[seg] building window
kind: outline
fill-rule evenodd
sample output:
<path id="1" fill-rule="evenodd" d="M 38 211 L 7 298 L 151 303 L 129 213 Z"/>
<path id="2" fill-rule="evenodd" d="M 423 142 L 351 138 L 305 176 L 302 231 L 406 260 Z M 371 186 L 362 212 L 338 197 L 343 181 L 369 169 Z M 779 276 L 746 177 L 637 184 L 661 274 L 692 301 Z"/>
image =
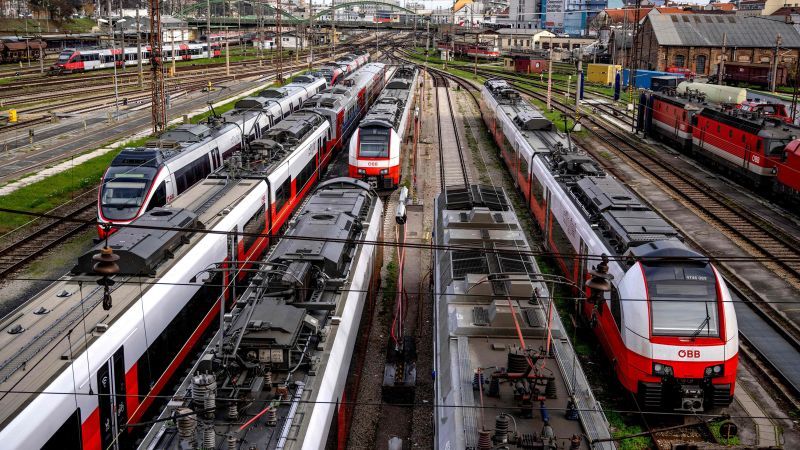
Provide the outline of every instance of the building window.
<path id="1" fill-rule="evenodd" d="M 696 68 L 695 72 L 698 74 L 702 74 L 706 72 L 706 67 L 707 57 L 704 55 L 698 55 L 696 58 Z"/>
<path id="2" fill-rule="evenodd" d="M 684 67 L 685 65 L 685 56 L 683 55 L 676 55 L 675 58 L 675 66 L 678 67 Z"/>

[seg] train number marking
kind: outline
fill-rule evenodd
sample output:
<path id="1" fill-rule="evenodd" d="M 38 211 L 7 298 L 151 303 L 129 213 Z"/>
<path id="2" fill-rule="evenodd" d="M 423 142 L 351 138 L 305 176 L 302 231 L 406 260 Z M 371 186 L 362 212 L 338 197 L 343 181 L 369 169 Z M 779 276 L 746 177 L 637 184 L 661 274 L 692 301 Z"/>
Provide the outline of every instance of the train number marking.
<path id="1" fill-rule="evenodd" d="M 366 164 L 370 167 L 376 167 L 378 166 L 378 162 L 370 161 Z"/>
<path id="2" fill-rule="evenodd" d="M 685 350 L 683 349 L 678 351 L 678 356 L 681 358 L 700 358 L 700 351 L 698 350 Z"/>

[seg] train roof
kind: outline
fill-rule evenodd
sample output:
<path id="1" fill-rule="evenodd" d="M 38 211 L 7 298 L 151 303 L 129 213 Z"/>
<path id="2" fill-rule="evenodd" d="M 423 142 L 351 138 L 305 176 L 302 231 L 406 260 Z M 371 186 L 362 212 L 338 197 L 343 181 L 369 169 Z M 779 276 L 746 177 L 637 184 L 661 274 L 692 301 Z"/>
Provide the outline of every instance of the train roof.
<path id="1" fill-rule="evenodd" d="M 145 147 L 131 148 L 125 148 L 111 161 L 111 166 L 126 166 L 159 167 L 165 162 L 180 155 L 186 150 L 222 131 L 226 124 L 219 122 L 211 125 L 203 124 L 183 124 L 160 134 L 157 138 L 147 141 Z"/>
<path id="2" fill-rule="evenodd" d="M 408 101 L 416 79 L 416 69 L 412 66 L 398 68 L 393 77 L 387 84 L 377 99 L 372 107 L 362 120 L 360 127 L 377 126 L 392 128 L 398 128 L 405 106 Z"/>
<path id="3" fill-rule="evenodd" d="M 308 137 L 318 130 L 329 126 L 327 120 L 319 113 L 307 110 L 301 110 L 290 115 L 275 125 L 260 139 L 253 140 L 242 154 L 244 169 L 238 168 L 232 170 L 240 176 L 254 176 L 260 178 L 272 172 L 276 166 L 286 160 L 298 146 L 302 144 Z M 229 173 L 228 169 L 217 172 L 213 175 L 226 177 Z"/>
<path id="4" fill-rule="evenodd" d="M 740 110 L 735 108 L 724 111 L 714 107 L 705 106 L 698 114 L 709 118 L 729 126 L 737 128 L 762 137 L 774 139 L 793 140 L 800 135 L 800 128 L 786 123 L 778 118 L 766 117 L 760 112 L 753 112 Z"/>
<path id="5" fill-rule="evenodd" d="M 573 374 L 572 383 L 585 383 L 580 366 L 572 371 L 572 350 L 557 313 L 550 329 L 552 341 L 548 341 L 547 308 L 548 289 L 542 281 L 539 269 L 530 255 L 532 248 L 503 188 L 470 186 L 500 201 L 492 203 L 503 207 L 488 207 L 480 202 L 458 205 L 454 210 L 446 198 L 459 194 L 460 188 L 447 188 L 435 200 L 434 243 L 437 247 L 434 257 L 434 266 L 436 323 L 434 324 L 436 385 L 437 400 L 444 404 L 459 404 L 461 408 L 438 408 L 434 410 L 439 449 L 448 441 L 453 448 L 478 448 L 480 430 L 503 429 L 496 421 L 511 420 L 502 413 L 515 415 L 516 433 L 523 439 L 530 439 L 531 445 L 539 440 L 543 427 L 539 400 L 525 403 L 526 392 L 537 398 L 549 389 L 551 393 L 542 403 L 543 407 L 563 408 L 566 403 L 569 381 L 563 374 Z M 585 433 L 580 421 L 565 420 L 563 413 L 549 415 L 550 424 L 558 437 L 568 437 Z M 577 402 L 584 403 L 587 412 L 598 407 L 587 384 L 574 390 Z M 601 414 L 591 413 L 580 418 L 589 423 L 585 428 L 594 431 L 592 425 L 608 432 Z M 554 343 L 556 356 L 543 354 L 548 342 Z M 519 340 L 526 342 L 524 350 Z"/>
<path id="6" fill-rule="evenodd" d="M 380 199 L 364 182 L 335 179 L 320 185 L 309 197 L 291 223 L 284 237 L 273 249 L 230 313 L 221 348 L 213 343 L 206 348 L 160 417 L 165 419 L 185 408 L 193 408 L 193 390 L 211 374 L 215 375 L 216 397 L 242 399 L 239 410 L 244 422 L 269 405 L 277 411 L 276 424 L 264 426 L 259 423 L 240 432 L 240 421 L 232 421 L 224 414 L 206 418 L 203 423 L 212 426 L 217 435 L 233 435 L 243 442 L 259 442 L 267 448 L 299 448 L 309 433 L 324 433 L 313 425 L 317 413 L 322 409 L 334 410 L 326 393 L 333 385 L 342 382 L 342 360 L 334 357 L 334 346 L 348 340 L 358 330 L 358 317 L 348 318 L 346 310 L 357 310 L 364 294 L 349 291 L 350 287 L 363 281 L 364 246 L 358 242 L 377 233 L 377 227 L 382 227 Z M 139 447 L 152 450 L 183 449 L 175 421 L 157 422 Z M 202 440 L 202 426 L 198 426 L 198 441 Z M 330 242 L 330 238 L 339 238 L 340 242 Z"/>
<path id="7" fill-rule="evenodd" d="M 63 276 L 0 321 L 3 330 L 21 326 L 21 333 L 0 333 L 0 390 L 14 389 L 31 394 L 3 394 L 0 398 L 0 427 L 4 427 L 19 411 L 64 370 L 89 346 L 102 336 L 144 295 L 158 285 L 152 284 L 174 268 L 179 268 L 183 257 L 199 243 L 205 234 L 192 232 L 193 227 L 211 229 L 226 217 L 225 213 L 259 183 L 253 180 L 243 180 L 231 183 L 224 180 L 206 180 L 190 188 L 167 207 L 151 210 L 133 221 L 134 225 L 168 225 L 180 228 L 174 231 L 128 228 L 111 235 L 109 244 L 121 258 L 118 263 L 125 272 L 113 277 L 116 282 L 112 289 L 113 307 L 107 311 L 98 306 L 103 297 L 103 292 L 96 282 L 100 277 L 89 271 L 91 265 L 86 262 L 105 244 L 99 244 L 81 258 L 73 273 Z M 71 340 L 65 337 L 71 334 Z"/>
<path id="8" fill-rule="evenodd" d="M 384 68 L 385 64 L 375 63 L 371 63 L 362 67 L 348 76 L 343 82 L 336 86 L 329 87 L 306 100 L 303 104 L 303 109 L 321 109 L 331 111 L 337 111 L 351 99 L 357 95 L 357 91 L 356 87 L 363 77 L 371 75 Z"/>
<path id="9" fill-rule="evenodd" d="M 308 86 L 322 80 L 322 77 L 316 77 L 311 74 L 305 74 L 295 77 L 291 83 L 281 87 L 271 87 L 263 90 L 254 95 L 246 97 L 237 101 L 234 107 L 234 112 L 248 111 L 253 110 L 263 110 L 271 103 L 295 94 L 300 91 L 306 90 Z"/>
<path id="10" fill-rule="evenodd" d="M 485 86 L 494 97 L 498 103 L 514 121 L 520 129 L 525 131 L 542 130 L 549 130 L 553 129 L 553 125 L 551 121 L 544 116 L 539 110 L 523 99 L 515 89 L 504 80 L 498 79 L 490 79 L 485 82 Z"/>
<path id="11" fill-rule="evenodd" d="M 615 178 L 608 176 L 600 164 L 584 151 L 573 147 L 560 133 L 553 131 L 548 132 L 536 129 L 531 130 L 526 126 L 527 122 L 521 118 L 522 113 L 537 112 L 536 108 L 525 100 L 502 80 L 487 80 L 486 84 L 487 92 L 497 100 L 499 106 L 512 121 L 520 136 L 526 141 L 555 181 L 587 222 L 593 225 L 592 230 L 596 236 L 604 242 L 606 248 L 619 254 L 629 253 L 641 245 L 658 241 L 679 240 L 681 236 L 666 220 L 653 210 L 628 188 Z M 542 190 L 538 184 L 531 189 Z"/>

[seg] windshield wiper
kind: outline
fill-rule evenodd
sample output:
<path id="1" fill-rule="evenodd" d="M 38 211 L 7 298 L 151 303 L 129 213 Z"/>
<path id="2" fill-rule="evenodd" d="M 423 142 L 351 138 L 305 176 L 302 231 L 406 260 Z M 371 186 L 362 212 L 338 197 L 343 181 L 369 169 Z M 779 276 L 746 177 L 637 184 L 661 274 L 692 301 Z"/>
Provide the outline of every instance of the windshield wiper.
<path id="1" fill-rule="evenodd" d="M 703 329 L 703 328 L 708 326 L 709 328 L 708 333 L 706 334 L 710 334 L 710 321 L 711 319 L 708 308 L 708 304 L 709 303 L 705 302 L 706 316 L 704 320 L 703 320 L 699 326 L 693 333 L 691 336 L 693 338 L 697 337 Z"/>

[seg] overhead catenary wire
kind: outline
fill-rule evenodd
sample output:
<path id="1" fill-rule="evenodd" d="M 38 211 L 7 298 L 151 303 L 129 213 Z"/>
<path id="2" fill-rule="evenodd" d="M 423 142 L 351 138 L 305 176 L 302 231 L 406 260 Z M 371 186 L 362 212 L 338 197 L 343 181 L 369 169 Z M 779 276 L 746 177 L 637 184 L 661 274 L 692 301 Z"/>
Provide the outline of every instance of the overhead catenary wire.
<path id="1" fill-rule="evenodd" d="M 718 262 L 727 262 L 742 261 L 749 262 L 774 261 L 775 257 L 767 256 L 762 257 L 752 256 L 735 256 L 723 255 L 691 257 L 648 257 L 625 255 L 604 255 L 571 253 L 547 251 L 495 249 L 468 245 L 448 245 L 401 243 L 392 241 L 378 240 L 311 237 L 272 233 L 238 232 L 188 227 L 182 228 L 150 225 L 131 224 L 113 224 L 114 228 L 121 229 L 128 228 L 161 231 L 180 231 L 194 233 L 225 235 L 237 235 L 243 237 L 302 240 L 319 242 L 376 245 L 386 247 L 398 247 L 444 250 L 467 251 L 496 254 L 518 254 L 522 256 L 529 256 L 556 257 L 576 260 L 601 261 L 606 256 L 610 261 L 633 262 L 667 262 L 671 261 Z M 8 208 L 0 208 L 0 212 L 33 216 L 86 224 L 102 224 L 95 220 L 82 220 L 53 214 L 33 212 Z M 787 262 L 800 262 L 800 257 L 796 258 L 789 257 L 781 260 Z"/>

